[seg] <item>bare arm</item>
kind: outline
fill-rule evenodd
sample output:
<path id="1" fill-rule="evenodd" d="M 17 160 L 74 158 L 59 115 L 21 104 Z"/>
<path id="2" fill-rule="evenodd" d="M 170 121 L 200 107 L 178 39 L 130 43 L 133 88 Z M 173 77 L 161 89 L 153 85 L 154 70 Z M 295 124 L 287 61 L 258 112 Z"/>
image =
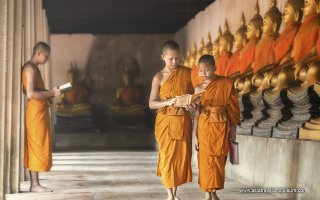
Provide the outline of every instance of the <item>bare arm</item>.
<path id="1" fill-rule="evenodd" d="M 35 90 L 36 75 L 36 71 L 31 67 L 26 66 L 25 71 L 27 83 L 26 84 L 26 90 L 27 98 L 30 99 L 43 99 L 51 97 L 56 97 L 60 95 L 60 90 L 55 87 L 53 90 L 45 91 L 39 91 Z"/>
<path id="2" fill-rule="evenodd" d="M 160 101 L 159 92 L 160 94 L 160 79 L 158 74 L 154 76 L 152 83 L 151 91 L 149 101 L 149 105 L 150 109 L 157 109 L 172 105 L 175 103 L 176 99 L 176 98 L 171 99 L 166 101 Z"/>

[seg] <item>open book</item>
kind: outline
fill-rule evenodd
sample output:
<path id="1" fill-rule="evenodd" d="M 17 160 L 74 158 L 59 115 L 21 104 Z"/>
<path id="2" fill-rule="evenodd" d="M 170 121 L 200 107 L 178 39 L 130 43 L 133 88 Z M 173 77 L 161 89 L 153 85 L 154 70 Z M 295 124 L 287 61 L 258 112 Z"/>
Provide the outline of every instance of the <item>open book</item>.
<path id="1" fill-rule="evenodd" d="M 66 83 L 62 85 L 58 86 L 58 89 L 62 92 L 64 92 L 72 88 L 72 86 L 70 82 Z"/>
<path id="2" fill-rule="evenodd" d="M 176 96 L 176 102 L 174 106 L 177 107 L 184 107 L 189 104 L 194 103 L 199 103 L 202 97 L 205 92 L 205 90 L 194 94 L 188 94 L 180 96 Z"/>

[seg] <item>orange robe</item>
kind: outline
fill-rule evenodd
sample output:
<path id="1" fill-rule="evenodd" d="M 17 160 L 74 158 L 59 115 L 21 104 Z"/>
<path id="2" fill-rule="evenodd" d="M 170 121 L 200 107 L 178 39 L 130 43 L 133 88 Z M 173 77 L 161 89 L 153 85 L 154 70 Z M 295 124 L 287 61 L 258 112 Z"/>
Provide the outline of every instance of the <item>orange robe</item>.
<path id="1" fill-rule="evenodd" d="M 27 103 L 25 115 L 25 143 L 24 164 L 25 168 L 27 168 L 32 171 L 38 172 L 49 171 L 52 166 L 52 143 L 51 126 L 51 122 L 49 112 L 48 99 L 29 99 Z M 40 71 L 37 66 L 32 66 L 36 71 L 35 90 L 40 91 L 44 91 L 45 89 L 43 80 Z M 26 91 L 27 78 L 24 69 L 22 72 L 22 81 L 24 92 Z"/>
<path id="2" fill-rule="evenodd" d="M 131 85 L 127 85 L 120 89 L 119 93 L 119 97 L 121 102 L 121 104 L 129 106 L 130 105 L 139 104 L 140 102 L 141 96 L 140 91 L 138 87 L 139 86 Z"/>
<path id="3" fill-rule="evenodd" d="M 231 79 L 218 76 L 216 80 L 214 80 L 208 85 L 201 101 L 200 114 L 198 121 L 198 133 L 199 149 L 198 156 L 199 178 L 198 182 L 202 190 L 206 192 L 212 192 L 218 189 L 224 189 L 225 169 L 225 165 L 229 147 L 228 141 L 230 129 L 230 124 L 237 125 L 240 121 L 240 114 L 238 99 Z"/>
<path id="4" fill-rule="evenodd" d="M 239 71 L 240 59 L 240 55 L 241 49 L 237 49 L 233 54 L 230 59 L 226 68 L 225 72 L 225 76 L 230 76 L 234 74 Z"/>
<path id="5" fill-rule="evenodd" d="M 278 37 L 274 36 L 264 35 L 259 41 L 256 46 L 254 63 L 253 70 L 254 74 L 255 73 L 259 71 L 268 65 L 274 63 L 274 52 L 273 50 L 274 44 L 277 38 Z"/>
<path id="6" fill-rule="evenodd" d="M 255 51 L 256 45 L 258 41 L 257 39 L 251 39 L 253 40 L 249 40 L 249 42 L 248 42 L 240 53 L 240 70 L 239 70 L 241 75 L 242 75 L 249 71 L 251 68 L 250 69 L 251 64 L 253 64 L 255 56 Z"/>
<path id="7" fill-rule="evenodd" d="M 157 110 L 157 113 L 155 125 L 155 135 L 159 150 L 157 171 L 157 175 L 161 177 L 162 182 L 166 188 L 172 188 L 188 182 L 192 181 L 191 157 L 192 153 L 192 144 L 191 120 L 190 113 L 183 108 L 177 108 L 172 106 L 168 106 Z M 160 99 L 165 100 L 173 98 L 178 95 L 189 94 L 193 93 L 193 90 L 191 82 L 190 69 L 182 66 L 180 66 L 174 70 L 168 79 L 160 86 Z"/>
<path id="8" fill-rule="evenodd" d="M 65 100 L 67 105 L 70 105 L 79 104 L 83 103 L 85 99 L 83 99 L 87 96 L 87 92 L 86 89 L 79 85 L 73 84 L 71 90 L 65 92 L 64 97 Z"/>
<path id="9" fill-rule="evenodd" d="M 225 76 L 225 71 L 227 67 L 229 61 L 232 55 L 232 53 L 228 52 L 223 52 L 221 56 L 219 58 L 216 63 L 217 69 L 215 74 L 222 76 Z"/>
<path id="10" fill-rule="evenodd" d="M 294 43 L 292 52 L 292 56 L 294 60 L 295 64 L 299 62 L 310 53 L 313 47 L 315 46 L 319 36 L 319 24 L 320 18 L 319 14 L 313 14 L 306 16 L 294 40 Z"/>
<path id="11" fill-rule="evenodd" d="M 199 75 L 198 69 L 199 69 L 198 65 L 197 64 L 193 66 L 191 70 L 191 78 L 192 84 L 194 88 L 201 84 L 202 82 L 202 80 L 200 76 Z"/>
<path id="12" fill-rule="evenodd" d="M 274 49 L 275 63 L 278 64 L 283 60 L 287 53 L 289 53 L 292 48 L 294 39 L 298 31 L 301 24 L 302 23 L 294 23 L 296 24 L 291 24 L 286 26 L 285 28 L 281 33 L 276 41 L 275 40 Z"/>

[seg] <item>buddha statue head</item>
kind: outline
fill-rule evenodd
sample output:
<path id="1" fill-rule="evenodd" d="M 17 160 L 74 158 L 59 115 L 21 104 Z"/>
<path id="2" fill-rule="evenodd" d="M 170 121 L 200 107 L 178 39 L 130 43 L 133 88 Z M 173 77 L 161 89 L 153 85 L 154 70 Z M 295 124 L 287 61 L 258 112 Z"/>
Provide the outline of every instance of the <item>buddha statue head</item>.
<path id="1" fill-rule="evenodd" d="M 187 50 L 187 53 L 183 63 L 184 66 L 191 67 L 190 64 L 189 59 L 190 61 L 190 50 Z"/>
<path id="2" fill-rule="evenodd" d="M 220 55 L 225 52 L 231 52 L 232 50 L 234 38 L 230 31 L 229 32 L 229 28 L 227 20 L 225 20 L 224 31 L 224 32 L 221 36 L 219 42 L 219 49 Z"/>
<path id="3" fill-rule="evenodd" d="M 285 7 L 283 13 L 283 20 L 286 25 L 292 24 L 297 22 L 301 21 L 303 14 L 302 10 L 304 2 L 304 0 L 289 0 L 285 3 Z"/>
<path id="4" fill-rule="evenodd" d="M 319 6 L 320 0 L 306 0 L 304 1 L 303 14 L 305 16 L 309 16 L 307 15 L 319 13 L 320 9 L 319 10 L 320 4 Z"/>
<path id="5" fill-rule="evenodd" d="M 196 65 L 197 61 L 196 62 L 197 51 L 197 47 L 196 43 L 194 43 L 194 47 L 191 54 L 190 55 L 189 60 L 189 64 L 191 68 Z"/>
<path id="6" fill-rule="evenodd" d="M 203 55 L 210 54 L 211 54 L 212 50 L 212 42 L 210 32 L 208 32 L 207 39 L 207 43 L 206 43 L 204 48 L 203 51 Z"/>
<path id="7" fill-rule="evenodd" d="M 67 72 L 67 80 L 72 84 L 74 84 L 74 72 L 72 68 L 70 68 Z"/>
<path id="8" fill-rule="evenodd" d="M 263 19 L 263 25 L 262 30 L 264 35 L 270 35 L 277 34 L 280 28 L 281 23 L 282 19 L 282 15 L 278 8 L 277 9 L 276 2 L 277 4 L 276 0 L 270 0 L 271 4 L 270 8 L 265 15 Z"/>
<path id="9" fill-rule="evenodd" d="M 198 63 L 198 61 L 203 54 L 204 48 L 204 40 L 202 37 L 201 40 L 199 48 L 196 55 L 196 60 Z"/>
<path id="10" fill-rule="evenodd" d="M 262 31 L 261 29 L 263 25 L 263 20 L 260 14 L 259 15 L 260 9 L 258 3 L 258 1 L 257 1 L 255 9 L 255 12 L 253 17 L 249 22 L 247 27 L 247 31 L 246 35 L 248 40 L 255 39 L 260 39 L 261 35 L 262 35 Z"/>
<path id="11" fill-rule="evenodd" d="M 222 35 L 222 31 L 220 25 L 218 31 L 218 36 L 217 38 L 212 45 L 212 54 L 216 61 L 220 56 L 220 52 L 219 43 L 220 38 Z"/>
<path id="12" fill-rule="evenodd" d="M 245 17 L 243 12 L 242 15 L 240 22 L 240 28 L 235 32 L 234 39 L 234 44 L 235 48 L 240 49 L 245 46 L 245 45 L 247 42 L 246 31 L 247 33 L 247 28 L 245 24 Z"/>

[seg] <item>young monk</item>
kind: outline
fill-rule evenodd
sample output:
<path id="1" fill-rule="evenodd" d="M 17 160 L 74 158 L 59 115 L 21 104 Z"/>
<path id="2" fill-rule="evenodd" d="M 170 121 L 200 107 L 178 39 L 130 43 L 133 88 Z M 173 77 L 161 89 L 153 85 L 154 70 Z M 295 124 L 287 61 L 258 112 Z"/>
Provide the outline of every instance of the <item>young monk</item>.
<path id="1" fill-rule="evenodd" d="M 199 86 L 195 88 L 195 92 L 206 90 L 201 100 L 200 105 L 197 106 L 194 119 L 193 132 L 195 136 L 195 147 L 198 152 L 198 156 L 199 178 L 198 182 L 201 188 L 206 194 L 206 200 L 219 200 L 215 190 L 224 189 L 225 165 L 228 152 L 229 140 L 236 141 L 235 128 L 240 121 L 239 110 L 239 105 L 235 89 L 232 80 L 221 76 L 215 75 L 216 68 L 214 58 L 210 55 L 204 55 L 199 60 L 199 75 L 203 81 Z"/>
<path id="2" fill-rule="evenodd" d="M 159 150 L 158 158 L 157 175 L 161 177 L 162 184 L 167 188 L 168 200 L 178 200 L 177 193 L 178 186 L 192 181 L 191 159 L 192 147 L 192 139 L 191 130 L 192 126 L 190 113 L 187 111 L 194 110 L 195 105 L 188 105 L 184 108 L 180 107 L 180 108 L 174 106 L 176 100 L 176 96 L 193 93 L 193 89 L 191 81 L 191 71 L 189 68 L 179 65 L 180 50 L 178 44 L 174 41 L 168 41 L 163 44 L 161 57 L 165 64 L 164 68 L 154 76 L 152 83 L 149 105 L 150 109 L 156 109 L 157 113 L 155 125 L 155 135 Z"/>
<path id="3" fill-rule="evenodd" d="M 29 169 L 30 177 L 31 179 L 30 192 L 52 192 L 51 189 L 41 186 L 39 182 L 38 173 L 41 172 L 49 171 L 52 165 L 52 140 L 49 110 L 49 98 L 54 97 L 58 97 L 60 94 L 60 90 L 56 87 L 51 90 L 45 90 L 44 84 L 38 65 L 46 64 L 50 53 L 50 47 L 45 42 L 40 42 L 34 45 L 32 59 L 25 64 L 22 69 L 22 76 L 23 90 L 26 95 L 28 100 L 26 108 L 25 126 L 25 145 L 24 164 L 25 168 Z"/>

